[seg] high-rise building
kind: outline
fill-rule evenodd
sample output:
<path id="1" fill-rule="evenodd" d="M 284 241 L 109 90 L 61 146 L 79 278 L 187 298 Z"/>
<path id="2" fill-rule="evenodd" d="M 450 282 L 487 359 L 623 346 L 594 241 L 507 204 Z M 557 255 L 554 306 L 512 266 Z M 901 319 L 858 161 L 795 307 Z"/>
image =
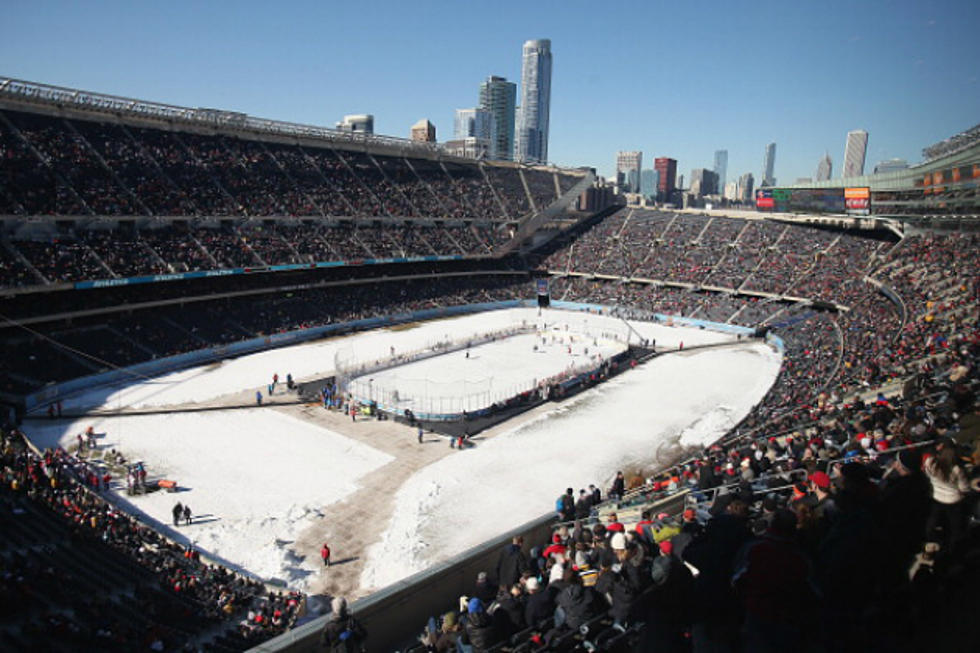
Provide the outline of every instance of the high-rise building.
<path id="1" fill-rule="evenodd" d="M 868 139 L 868 132 L 864 130 L 854 130 L 849 132 L 848 131 L 845 148 L 842 178 L 849 178 L 863 175 Z"/>
<path id="2" fill-rule="evenodd" d="M 642 166 L 642 152 L 638 151 L 618 151 L 616 159 L 616 180 L 619 187 L 627 192 L 640 192 L 640 174 Z"/>
<path id="3" fill-rule="evenodd" d="M 459 156 L 470 156 L 474 158 L 494 158 L 495 154 L 493 146 L 495 133 L 493 117 L 490 112 L 477 108 L 457 109 L 456 114 L 454 134 L 454 152 L 465 152 Z M 459 146 L 458 142 L 465 142 L 466 146 Z"/>
<path id="4" fill-rule="evenodd" d="M 519 161 L 531 163 L 545 163 L 548 159 L 548 145 L 552 64 L 551 43 L 549 39 L 527 40 L 523 46 L 521 92 L 521 100 L 515 146 L 515 158 Z"/>
<path id="5" fill-rule="evenodd" d="M 739 198 L 738 191 L 738 181 L 731 181 L 726 184 L 724 188 L 724 198 L 728 200 L 736 200 Z"/>
<path id="6" fill-rule="evenodd" d="M 775 185 L 776 181 L 774 174 L 774 170 L 776 150 L 776 143 L 768 143 L 765 149 L 765 153 L 761 186 L 766 187 L 771 187 Z"/>
<path id="7" fill-rule="evenodd" d="M 714 155 L 714 171 L 718 179 L 718 189 L 720 190 L 725 188 L 727 181 L 728 150 L 717 150 Z"/>
<path id="8" fill-rule="evenodd" d="M 454 139 L 473 137 L 487 140 L 492 143 L 495 130 L 493 116 L 490 112 L 479 108 L 472 108 L 468 109 L 456 109 Z"/>
<path id="9" fill-rule="evenodd" d="M 418 142 L 436 142 L 436 128 L 428 119 L 421 119 L 411 127 L 411 140 Z"/>
<path id="10" fill-rule="evenodd" d="M 643 195 L 648 197 L 656 195 L 658 186 L 659 174 L 655 169 L 646 169 L 641 171 L 640 192 Z"/>
<path id="11" fill-rule="evenodd" d="M 667 157 L 659 157 L 655 159 L 654 169 L 658 172 L 659 177 L 657 189 L 659 197 L 666 201 L 668 201 L 675 188 L 676 169 L 677 161 Z"/>
<path id="12" fill-rule="evenodd" d="M 343 131 L 370 134 L 374 134 L 374 116 L 371 114 L 353 114 L 349 115 L 345 115 L 341 122 L 336 123 L 336 129 Z"/>
<path id="13" fill-rule="evenodd" d="M 505 160 L 512 160 L 514 151 L 515 121 L 515 110 L 517 89 L 515 83 L 507 81 L 505 77 L 491 76 L 480 84 L 479 95 L 479 108 L 489 112 L 493 117 L 496 131 L 493 146 L 494 158 Z"/>
<path id="14" fill-rule="evenodd" d="M 826 181 L 830 179 L 832 175 L 832 161 L 828 153 L 825 153 L 825 156 L 819 161 L 815 177 L 816 181 Z"/>
<path id="15" fill-rule="evenodd" d="M 752 201 L 754 197 L 754 176 L 750 173 L 744 173 L 739 180 L 739 199 L 744 202 Z"/>
<path id="16" fill-rule="evenodd" d="M 684 175 L 682 174 L 677 176 L 677 181 L 676 188 L 683 190 L 685 188 L 684 183 Z"/>
<path id="17" fill-rule="evenodd" d="M 909 166 L 907 160 L 896 158 L 887 160 L 877 163 L 874 169 L 874 174 L 878 174 L 907 169 Z"/>
<path id="18" fill-rule="evenodd" d="M 697 168 L 692 171 L 690 179 L 690 193 L 696 196 L 701 196 L 717 194 L 718 176 L 714 171 L 704 168 Z"/>

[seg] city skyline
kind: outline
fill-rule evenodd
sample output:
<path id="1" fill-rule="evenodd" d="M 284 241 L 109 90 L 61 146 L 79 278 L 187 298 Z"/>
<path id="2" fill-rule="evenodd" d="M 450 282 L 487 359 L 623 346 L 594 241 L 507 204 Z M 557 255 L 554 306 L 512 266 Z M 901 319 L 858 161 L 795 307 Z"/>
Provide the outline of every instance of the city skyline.
<path id="1" fill-rule="evenodd" d="M 977 124 L 980 113 L 980 83 L 973 65 L 980 53 L 971 28 L 980 22 L 977 3 L 955 0 L 941 11 L 905 0 L 888 4 L 829 1 L 813 7 L 765 1 L 745 7 L 710 1 L 701 7 L 636 5 L 629 9 L 637 24 L 664 25 L 653 42 L 621 38 L 622 24 L 614 12 L 594 12 L 585 2 L 527 4 L 502 0 L 489 13 L 484 6 L 431 1 L 423 19 L 415 8 L 381 0 L 368 26 L 360 9 L 347 5 L 288 2 L 278 6 L 243 0 L 233 13 L 216 4 L 134 5 L 113 0 L 86 6 L 59 0 L 36 4 L 14 0 L 5 7 L 5 39 L 0 44 L 4 76 L 190 107 L 214 107 L 284 121 L 331 126 L 344 114 L 373 113 L 376 133 L 404 137 L 421 115 L 431 120 L 443 141 L 452 134 L 455 108 L 476 106 L 475 87 L 490 75 L 520 81 L 522 44 L 529 39 L 549 38 L 560 59 L 552 80 L 548 159 L 560 165 L 594 167 L 607 178 L 614 172 L 615 151 L 632 149 L 677 160 L 681 169 L 711 168 L 715 150 L 729 151 L 726 179 L 759 172 L 760 153 L 769 141 L 780 144 L 774 175 L 786 181 L 814 174 L 814 163 L 827 150 L 840 157 L 841 137 L 858 124 L 872 134 L 866 160 L 872 163 L 896 158 L 919 163 L 923 148 Z M 607 59 L 613 45 L 620 57 L 683 60 L 691 73 L 670 82 L 670 94 L 657 70 L 620 70 Z M 721 71 L 717 51 L 738 52 L 741 58 L 769 61 L 759 83 Z M 870 75 L 854 69 L 878 60 L 882 51 L 891 52 L 888 65 Z M 713 33 L 711 53 L 692 35 L 703 30 Z M 485 36 L 475 48 L 467 26 L 479 23 Z M 848 85 L 843 70 L 854 71 L 861 84 Z M 582 40 L 583 12 L 588 14 L 589 39 Z M 323 39 L 322 25 L 344 25 Z"/>

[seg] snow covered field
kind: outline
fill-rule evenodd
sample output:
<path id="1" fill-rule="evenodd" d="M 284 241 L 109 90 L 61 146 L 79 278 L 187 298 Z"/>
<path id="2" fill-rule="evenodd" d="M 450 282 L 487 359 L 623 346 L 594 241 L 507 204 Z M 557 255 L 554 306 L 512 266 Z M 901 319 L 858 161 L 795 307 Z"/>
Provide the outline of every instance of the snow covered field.
<path id="1" fill-rule="evenodd" d="M 479 441 L 477 446 L 417 469 L 387 501 L 394 502 L 392 523 L 372 525 L 378 540 L 363 556 L 362 586 L 379 588 L 549 510 L 562 488 L 605 482 L 614 471 L 630 462 L 650 460 L 661 443 L 680 437 L 684 444 L 714 440 L 760 400 L 779 372 L 779 355 L 757 341 L 735 347 L 667 355 L 551 409 L 545 417 Z M 286 578 L 297 589 L 307 589 L 320 570 L 315 554 L 300 561 L 284 543 L 296 541 L 332 507 L 363 487 L 363 477 L 397 463 L 392 456 L 347 434 L 292 417 L 274 408 L 93 418 L 72 423 L 28 421 L 25 431 L 39 446 L 72 445 L 76 433 L 93 424 L 102 449 L 117 448 L 131 460 L 144 459 L 151 474 L 178 479 L 185 492 L 126 498 L 124 486 L 120 498 L 182 541 L 193 541 L 203 551 L 263 578 Z M 543 319 L 571 330 L 627 329 L 621 320 L 559 310 L 511 309 L 420 324 L 412 328 L 377 331 L 255 354 L 119 388 L 93 391 L 65 403 L 68 409 L 191 405 L 265 386 L 274 372 L 300 380 L 332 374 L 335 353 L 341 349 L 362 358 L 389 356 L 391 346 L 406 352 L 450 336 L 455 339 Z M 659 349 L 735 340 L 732 335 L 655 324 L 631 323 L 644 338 L 655 338 Z M 477 357 L 478 375 L 535 364 L 528 344 L 515 341 L 506 362 Z M 170 527 L 170 509 L 176 500 L 189 504 L 201 520 L 190 527 Z M 525 366 L 524 376 L 539 374 Z"/>
<path id="2" fill-rule="evenodd" d="M 117 495 L 158 524 L 173 538 L 193 542 L 201 549 L 236 566 L 267 578 L 289 576 L 289 560 L 284 560 L 282 542 L 289 541 L 327 506 L 342 499 L 358 488 L 357 480 L 367 473 L 390 462 L 392 457 L 354 440 L 273 410 L 248 409 L 201 413 L 177 413 L 148 416 L 138 415 L 80 420 L 65 427 L 40 423 L 27 432 L 39 447 L 65 445 L 90 424 L 94 426 L 100 448 L 122 450 L 131 461 L 145 460 L 150 476 L 176 479 L 184 490 L 174 494 L 163 492 L 127 497 L 123 481 Z M 173 529 L 170 509 L 178 501 L 191 506 L 197 523 Z"/>
<path id="3" fill-rule="evenodd" d="M 610 477 L 626 465 L 653 460 L 659 445 L 679 436 L 682 446 L 711 442 L 739 421 L 769 388 L 779 370 L 779 355 L 758 342 L 735 349 L 718 349 L 661 357 L 592 389 L 550 412 L 547 416 L 480 443 L 476 448 L 437 462 L 419 471 L 397 492 L 395 516 L 379 543 L 369 551 L 361 581 L 364 587 L 381 588 L 549 511 L 566 487 L 582 488 L 593 482 L 606 489 Z"/>

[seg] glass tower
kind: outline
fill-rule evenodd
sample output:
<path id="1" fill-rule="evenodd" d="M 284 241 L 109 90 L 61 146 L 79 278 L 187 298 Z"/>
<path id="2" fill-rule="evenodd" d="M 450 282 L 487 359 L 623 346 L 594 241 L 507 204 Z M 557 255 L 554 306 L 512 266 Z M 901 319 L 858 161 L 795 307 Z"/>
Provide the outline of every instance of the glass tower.
<path id="1" fill-rule="evenodd" d="M 521 91 L 521 101 L 515 147 L 515 157 L 518 161 L 530 163 L 545 163 L 548 159 L 548 144 L 552 63 L 551 43 L 549 39 L 527 40 L 523 47 Z"/>
<path id="2" fill-rule="evenodd" d="M 494 142 L 492 146 L 492 158 L 512 161 L 514 150 L 515 120 L 515 110 L 517 90 L 515 82 L 508 82 L 504 77 L 492 76 L 480 84 L 479 97 L 479 108 L 489 112 L 493 116 L 493 120 L 496 131 Z"/>

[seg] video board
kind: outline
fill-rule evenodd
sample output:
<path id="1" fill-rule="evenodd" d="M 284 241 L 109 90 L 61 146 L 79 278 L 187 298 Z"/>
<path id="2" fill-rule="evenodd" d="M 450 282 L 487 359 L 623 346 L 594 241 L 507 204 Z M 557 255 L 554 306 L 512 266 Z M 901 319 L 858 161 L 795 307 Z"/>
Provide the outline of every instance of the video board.
<path id="1" fill-rule="evenodd" d="M 845 213 L 858 214 L 868 214 L 870 207 L 870 188 L 775 188 L 759 189 L 756 194 L 756 206 L 759 211 L 841 214 Z"/>

